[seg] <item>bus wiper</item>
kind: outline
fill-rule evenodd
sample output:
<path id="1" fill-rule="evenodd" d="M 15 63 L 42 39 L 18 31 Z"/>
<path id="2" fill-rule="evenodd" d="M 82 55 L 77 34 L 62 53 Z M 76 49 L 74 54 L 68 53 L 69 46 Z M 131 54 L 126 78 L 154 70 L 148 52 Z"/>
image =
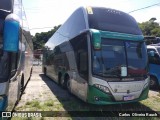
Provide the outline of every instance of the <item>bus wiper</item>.
<path id="1" fill-rule="evenodd" d="M 114 71 L 110 72 L 111 71 L 105 71 L 104 73 L 103 71 L 103 76 L 108 77 L 120 77 L 120 74 Z"/>

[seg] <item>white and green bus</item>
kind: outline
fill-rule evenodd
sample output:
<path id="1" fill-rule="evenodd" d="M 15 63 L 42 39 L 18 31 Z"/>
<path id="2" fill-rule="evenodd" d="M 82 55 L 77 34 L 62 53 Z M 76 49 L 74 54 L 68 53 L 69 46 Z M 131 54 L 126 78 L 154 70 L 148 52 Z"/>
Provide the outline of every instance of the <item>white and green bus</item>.
<path id="1" fill-rule="evenodd" d="M 0 111 L 12 111 L 15 105 L 19 99 L 25 87 L 25 86 L 31 75 L 33 54 L 33 46 L 31 36 L 29 30 L 30 29 L 27 29 L 26 19 L 22 4 L 22 0 L 0 0 Z"/>
<path id="2" fill-rule="evenodd" d="M 122 103 L 135 102 L 146 99 L 148 96 L 149 87 L 148 64 L 148 60 L 147 56 L 146 47 L 142 33 L 133 17 L 123 12 L 116 10 L 107 8 L 95 7 L 81 7 L 75 11 L 67 20 L 53 35 L 48 41 L 45 45 L 45 48 L 43 56 L 43 64 L 42 68 L 45 75 L 46 75 L 58 83 L 65 88 L 70 92 L 86 102 L 96 104 L 113 104 Z"/>

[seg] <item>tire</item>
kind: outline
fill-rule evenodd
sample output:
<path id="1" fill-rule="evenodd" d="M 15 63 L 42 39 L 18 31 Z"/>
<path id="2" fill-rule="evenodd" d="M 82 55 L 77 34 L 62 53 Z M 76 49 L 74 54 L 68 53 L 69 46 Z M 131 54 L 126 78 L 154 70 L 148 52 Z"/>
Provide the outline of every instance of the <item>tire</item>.
<path id="1" fill-rule="evenodd" d="M 150 79 L 150 88 L 153 89 L 158 89 L 158 81 L 156 77 L 151 76 Z"/>
<path id="2" fill-rule="evenodd" d="M 21 83 L 18 83 L 18 87 L 17 96 L 17 100 L 15 104 L 16 106 L 18 103 L 21 99 Z"/>
<path id="3" fill-rule="evenodd" d="M 45 67 L 44 66 L 43 70 L 45 77 L 46 75 L 46 71 L 47 71 Z"/>
<path id="4" fill-rule="evenodd" d="M 24 89 L 24 76 L 22 75 L 21 81 L 20 92 L 22 96 Z"/>
<path id="5" fill-rule="evenodd" d="M 58 75 L 58 83 L 61 87 L 61 76 L 62 76 L 60 72 Z"/>
<path id="6" fill-rule="evenodd" d="M 30 75 L 32 75 L 33 69 L 33 68 L 32 66 L 30 73 Z"/>
<path id="7" fill-rule="evenodd" d="M 69 76 L 66 81 L 67 81 L 66 84 L 67 89 L 69 92 L 70 94 L 71 92 L 71 84 Z"/>
<path id="8" fill-rule="evenodd" d="M 61 87 L 65 89 L 66 87 L 65 82 L 64 78 L 63 80 L 61 76 L 60 79 L 60 83 Z"/>

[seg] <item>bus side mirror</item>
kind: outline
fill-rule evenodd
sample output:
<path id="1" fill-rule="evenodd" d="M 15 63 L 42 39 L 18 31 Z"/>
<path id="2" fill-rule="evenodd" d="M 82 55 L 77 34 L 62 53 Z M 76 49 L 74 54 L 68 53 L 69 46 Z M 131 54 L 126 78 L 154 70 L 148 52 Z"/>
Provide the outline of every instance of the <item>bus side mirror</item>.
<path id="1" fill-rule="evenodd" d="M 19 21 L 18 16 L 17 16 L 14 14 L 9 14 L 6 18 L 4 24 L 4 36 L 3 34 L 4 38 L 3 39 L 4 43 L 3 50 L 13 52 L 17 52 L 19 48 L 19 37 L 20 25 Z"/>
<path id="2" fill-rule="evenodd" d="M 100 50 L 101 48 L 101 35 L 99 30 L 91 29 L 93 40 L 93 44 L 94 50 Z"/>

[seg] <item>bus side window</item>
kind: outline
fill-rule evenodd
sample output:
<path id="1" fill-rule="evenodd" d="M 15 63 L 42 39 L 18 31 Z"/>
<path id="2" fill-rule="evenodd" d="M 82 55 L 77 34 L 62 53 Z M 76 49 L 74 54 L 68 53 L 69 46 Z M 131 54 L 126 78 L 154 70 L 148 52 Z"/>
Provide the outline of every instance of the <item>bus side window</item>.
<path id="1" fill-rule="evenodd" d="M 11 64 L 11 76 L 12 78 L 15 74 L 17 70 L 17 63 L 18 59 L 17 61 L 18 55 L 18 53 L 11 53 L 11 60 L 10 58 Z"/>
<path id="2" fill-rule="evenodd" d="M 155 61 L 154 60 L 155 64 L 159 64 L 160 66 L 160 58 L 158 54 L 159 53 L 155 53 L 154 59 Z"/>
<path id="3" fill-rule="evenodd" d="M 9 53 L 5 52 L 4 51 L 3 56 L 0 57 L 0 77 L 4 77 L 8 76 L 9 71 L 9 67 L 8 62 L 9 64 L 8 54 Z"/>
<path id="4" fill-rule="evenodd" d="M 87 81 L 88 79 L 88 72 L 89 74 L 88 69 L 88 48 L 87 37 L 87 33 L 84 33 L 70 40 L 70 42 L 73 48 L 75 56 L 77 67 L 77 69 L 79 73 L 80 77 L 81 77 Z"/>
<path id="5" fill-rule="evenodd" d="M 154 51 L 150 51 L 148 52 L 149 62 L 152 64 L 160 64 L 160 56 L 157 54 L 159 53 L 157 53 L 153 50 Z M 155 54 L 151 55 L 151 53 L 152 52 Z"/>
<path id="6" fill-rule="evenodd" d="M 88 78 L 88 56 L 87 51 L 80 51 L 78 54 L 78 58 L 79 64 L 78 68 L 80 76 L 87 80 Z"/>
<path id="7" fill-rule="evenodd" d="M 79 41 L 78 46 L 78 51 L 77 49 L 78 57 L 77 55 L 78 59 L 77 63 L 78 65 L 78 69 L 80 76 L 86 80 L 88 80 L 88 50 L 87 39 L 87 35 L 86 34 L 82 34 L 82 36 L 81 34 L 78 40 Z"/>
<path id="8" fill-rule="evenodd" d="M 3 31 L 2 33 L 3 29 L 3 26 L 4 20 L 0 19 L 0 58 L 3 54 L 3 43 L 2 39 L 3 33 L 2 35 Z"/>

